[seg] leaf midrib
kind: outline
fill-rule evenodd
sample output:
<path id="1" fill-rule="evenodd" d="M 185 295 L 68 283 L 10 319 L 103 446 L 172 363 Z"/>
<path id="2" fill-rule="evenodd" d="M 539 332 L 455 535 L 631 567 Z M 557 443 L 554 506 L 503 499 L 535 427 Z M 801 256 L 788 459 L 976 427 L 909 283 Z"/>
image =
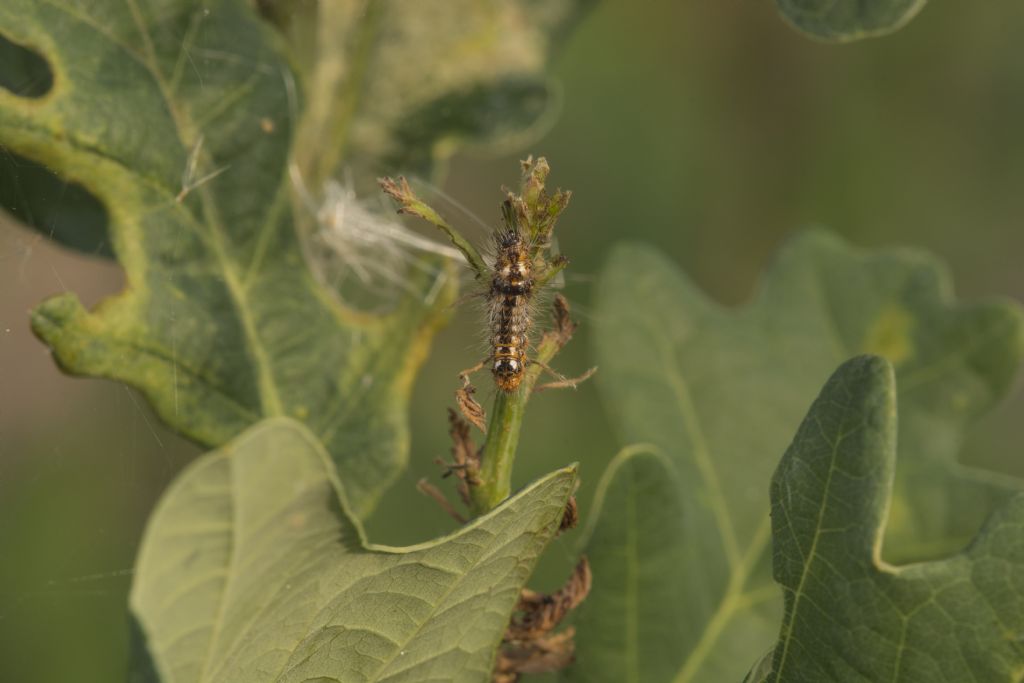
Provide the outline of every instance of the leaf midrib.
<path id="1" fill-rule="evenodd" d="M 332 128 L 335 142 L 333 155 L 337 159 L 327 166 L 337 166 L 344 158 L 352 122 L 360 103 L 357 95 L 362 89 L 369 65 L 374 39 L 381 25 L 382 3 L 370 1 L 363 6 L 363 14 L 356 28 L 356 35 L 352 52 L 354 56 L 353 63 L 338 96 L 345 100 L 340 113 L 335 118 L 336 122 Z M 323 169 L 317 169 L 318 177 L 324 174 Z"/>
<path id="2" fill-rule="evenodd" d="M 774 680 L 780 680 L 787 662 L 788 650 L 796 620 L 796 616 L 803 594 L 803 588 L 808 576 L 816 554 L 816 550 L 829 500 L 833 475 L 836 469 L 836 461 L 841 443 L 847 435 L 843 433 L 838 433 L 832 445 L 828 473 L 822 492 L 822 500 L 815 525 L 815 529 L 811 546 L 808 551 L 801 576 L 794 593 L 793 604 L 789 612 L 788 622 L 785 626 L 784 636 L 780 636 L 783 646 L 777 669 L 773 667 Z M 823 429 L 819 426 L 823 437 L 827 438 Z M 846 410 L 844 407 L 844 418 Z"/>
<path id="3" fill-rule="evenodd" d="M 730 579 L 716 609 L 708 621 L 700 639 L 690 652 L 672 683 L 688 683 L 692 681 L 727 625 L 737 612 L 775 594 L 774 584 L 769 585 L 769 591 L 760 597 L 751 597 L 760 594 L 760 589 L 749 592 L 744 592 L 754 566 L 770 541 L 770 518 L 765 514 L 759 524 L 741 560 L 737 564 L 730 563 Z M 810 288 L 816 293 L 818 307 L 828 332 L 833 349 L 840 362 L 847 357 L 846 346 L 834 316 L 833 309 L 824 295 L 824 287 Z M 669 376 L 677 393 L 676 381 L 686 390 L 686 384 L 674 355 L 671 351 L 671 340 L 663 340 L 669 351 L 665 356 L 672 371 Z M 695 410 L 691 410 L 694 424 L 699 428 Z M 709 468 L 714 472 L 708 454 L 704 453 Z M 823 278 L 815 270 L 813 277 L 820 282 Z M 725 503 L 719 487 L 716 491 Z M 693 405 L 687 389 L 686 397 Z"/>
<path id="4" fill-rule="evenodd" d="M 680 412 L 684 418 L 684 424 L 693 444 L 693 452 L 700 473 L 712 497 L 716 520 L 719 527 L 730 570 L 729 582 L 699 641 L 692 649 L 673 680 L 677 683 L 687 683 L 693 679 L 717 640 L 737 609 L 752 604 L 743 598 L 743 592 L 753 567 L 768 543 L 770 526 L 767 515 L 762 519 L 745 552 L 741 557 L 724 496 L 686 381 L 683 377 L 669 339 L 660 330 L 652 330 L 652 337 L 658 340 L 662 356 L 662 366 L 668 369 L 667 377 L 675 395 Z"/>
<path id="5" fill-rule="evenodd" d="M 208 188 L 202 187 L 197 189 L 206 214 L 206 222 L 201 222 L 189 213 L 189 220 L 199 227 L 207 226 L 211 239 L 202 240 L 212 252 L 222 273 L 243 330 L 245 343 L 255 367 L 260 393 L 261 411 L 266 416 L 284 414 L 284 409 L 278 393 L 271 360 L 257 334 L 245 288 L 225 247 L 226 240 L 215 202 Z M 159 89 L 165 106 L 174 125 L 177 139 L 183 150 L 190 149 L 184 131 L 188 122 L 175 105 L 168 86 L 159 69 L 151 36 L 135 0 L 124 0 L 140 35 L 143 46 L 143 54 L 126 44 L 89 16 L 49 0 L 43 0 L 48 5 L 92 29 L 130 56 L 148 71 Z M 155 183 L 128 169 L 131 176 L 153 187 L 155 191 L 166 195 L 169 204 L 177 204 L 171 192 L 161 183 Z M 86 150 L 123 166 L 122 162 L 101 150 L 82 146 Z"/>
<path id="6" fill-rule="evenodd" d="M 697 644 L 691 649 L 675 677 L 672 683 L 690 683 L 698 672 L 723 631 L 736 612 L 755 603 L 755 599 L 744 599 L 744 591 L 754 566 L 766 547 L 770 537 L 770 521 L 767 515 L 763 517 L 749 543 L 745 552 L 741 556 L 724 496 L 689 390 L 674 353 L 672 343 L 660 328 L 651 331 L 652 337 L 658 340 L 662 358 L 662 366 L 669 369 L 667 376 L 694 447 L 693 452 L 698 469 L 712 496 L 712 505 L 730 569 L 729 581 Z M 830 313 L 831 309 L 822 296 L 820 302 L 824 318 L 830 330 L 838 332 Z M 839 335 L 835 333 L 833 337 L 837 342 L 836 350 L 842 355 L 842 344 L 838 343 Z"/>
<path id="7" fill-rule="evenodd" d="M 207 225 L 213 238 L 210 244 L 215 257 L 224 275 L 224 279 L 243 328 L 245 342 L 255 366 L 260 393 L 261 408 L 264 416 L 283 415 L 284 409 L 274 380 L 272 363 L 257 333 L 249 308 L 249 301 L 234 264 L 228 256 L 225 245 L 227 241 L 217 206 L 207 185 L 196 189 L 203 205 Z M 161 93 L 165 105 L 174 124 L 177 138 L 184 151 L 193 147 L 186 140 L 185 131 L 192 127 L 185 114 L 178 110 L 166 81 L 160 69 L 151 35 L 137 4 L 137 0 L 125 0 L 143 42 L 144 56 L 141 62 L 150 72 Z"/>
<path id="8" fill-rule="evenodd" d="M 672 341 L 660 330 L 652 330 L 652 336 L 658 340 L 662 358 L 662 367 L 667 369 L 667 377 L 675 398 L 678 409 L 683 418 L 684 427 L 691 440 L 693 457 L 699 473 L 704 482 L 709 495 L 730 569 L 733 571 L 739 559 L 739 550 L 734 528 L 721 485 L 694 405 L 689 386 L 682 373 L 672 347 Z"/>
<path id="9" fill-rule="evenodd" d="M 712 650 L 721 634 L 736 612 L 777 594 L 774 585 L 769 585 L 770 592 L 760 596 L 760 589 L 748 592 L 744 592 L 754 566 L 766 547 L 770 534 L 769 518 L 766 516 L 758 527 L 743 558 L 730 574 L 730 579 L 714 613 L 708 621 L 699 641 L 692 649 L 673 680 L 673 683 L 689 683 L 697 673 Z"/>

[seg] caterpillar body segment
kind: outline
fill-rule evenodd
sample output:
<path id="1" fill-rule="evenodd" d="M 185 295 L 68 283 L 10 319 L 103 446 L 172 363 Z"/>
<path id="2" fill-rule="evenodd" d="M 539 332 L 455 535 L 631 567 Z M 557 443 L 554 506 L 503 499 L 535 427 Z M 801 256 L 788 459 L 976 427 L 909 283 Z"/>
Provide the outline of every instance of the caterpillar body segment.
<path id="1" fill-rule="evenodd" d="M 530 245 L 520 232 L 514 228 L 497 232 L 495 238 L 495 254 L 492 277 L 487 297 L 489 313 L 491 356 L 490 360 L 492 376 L 499 389 L 507 393 L 512 393 L 518 389 L 527 363 L 527 349 L 529 345 L 529 333 L 532 326 L 531 308 L 534 291 L 534 281 Z"/>

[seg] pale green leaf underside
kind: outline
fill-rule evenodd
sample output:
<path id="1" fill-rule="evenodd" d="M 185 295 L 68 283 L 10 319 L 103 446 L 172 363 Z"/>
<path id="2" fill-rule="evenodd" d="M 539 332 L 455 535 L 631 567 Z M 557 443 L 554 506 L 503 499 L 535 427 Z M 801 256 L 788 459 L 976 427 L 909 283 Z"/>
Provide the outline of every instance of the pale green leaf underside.
<path id="1" fill-rule="evenodd" d="M 741 680 L 750 668 L 751 653 L 768 649 L 775 634 L 782 602 L 769 574 L 767 481 L 818 389 L 836 366 L 853 355 L 872 351 L 893 360 L 900 380 L 900 460 L 885 553 L 893 561 L 944 556 L 966 544 L 994 503 L 1019 487 L 1019 481 L 964 468 L 955 462 L 965 425 L 1006 393 L 1024 349 L 1024 325 L 1019 307 L 1007 302 L 954 304 L 946 274 L 929 257 L 904 249 L 867 252 L 851 249 L 827 234 L 816 232 L 801 235 L 783 250 L 751 303 L 735 311 L 713 304 L 666 259 L 646 247 L 628 246 L 617 249 L 601 277 L 597 299 L 599 385 L 623 443 L 647 442 L 661 455 L 656 461 L 630 458 L 619 464 L 620 483 L 610 471 L 601 484 L 605 495 L 586 547 L 596 576 L 617 576 L 609 583 L 596 582 L 589 603 L 611 605 L 601 614 L 587 607 L 579 622 L 577 680 L 696 681 Z M 627 599 L 615 603 L 624 583 L 623 538 L 655 537 L 664 528 L 672 541 L 656 551 L 677 569 L 634 579 Z M 639 674 L 606 677 L 604 665 L 590 666 L 589 661 L 629 660 L 631 651 L 642 664 Z M 622 629 L 649 616 L 662 624 L 665 644 Z M 662 596 L 685 605 L 686 623 L 659 616 Z M 658 487 L 658 493 L 628 494 L 644 481 Z M 633 505 L 635 524 L 629 529 L 620 511 Z M 661 478 L 642 471 L 656 466 L 668 469 Z M 665 504 L 665 488 L 675 486 L 675 502 Z M 661 521 L 667 513 L 683 515 L 674 525 Z"/>
<path id="2" fill-rule="evenodd" d="M 785 683 L 963 683 L 968 681 L 1017 683 L 1024 675 L 1024 494 L 1006 501 L 964 552 L 942 560 L 897 567 L 884 563 L 878 556 L 896 459 L 896 388 L 891 366 L 878 357 L 859 357 L 841 366 L 822 390 L 777 469 L 771 485 L 774 574 L 785 591 L 785 613 L 770 669 L 753 672 L 751 680 Z"/>
<path id="3" fill-rule="evenodd" d="M 717 563 L 701 561 L 700 530 L 693 527 L 693 518 L 685 514 L 677 471 L 665 455 L 642 446 L 623 449 L 601 478 L 594 505 L 597 512 L 590 518 L 585 536 L 590 537 L 585 550 L 599 578 L 587 600 L 577 610 L 579 654 L 576 664 L 564 676 L 572 681 L 614 681 L 624 683 L 671 680 L 677 675 L 681 658 L 680 642 L 698 642 L 703 632 L 713 627 L 695 616 L 713 611 L 716 594 L 694 595 L 686 591 L 688 583 L 708 583 L 713 577 L 704 574 L 718 571 Z M 758 613 L 753 608 L 778 595 L 778 589 L 770 586 L 767 594 L 737 594 L 735 609 L 750 607 L 749 621 L 730 631 L 728 639 L 717 640 L 717 648 L 729 651 L 726 660 L 749 664 L 751 638 L 776 628 L 779 611 L 770 608 Z M 728 681 L 731 670 L 703 667 L 700 681 Z"/>
<path id="4" fill-rule="evenodd" d="M 0 33 L 44 55 L 54 74 L 54 88 L 43 98 L 29 100 L 0 89 L 0 142 L 22 156 L 39 161 L 92 192 L 107 208 L 112 245 L 127 275 L 127 288 L 88 313 L 70 292 L 45 302 L 33 313 L 33 330 L 51 347 L 61 367 L 69 372 L 118 379 L 141 389 L 167 423 L 203 443 L 217 446 L 265 416 L 290 416 L 302 420 L 335 456 L 355 510 L 362 516 L 406 462 L 408 435 L 404 412 L 413 373 L 425 355 L 427 341 L 452 298 L 454 285 L 443 272 L 418 277 L 390 315 L 367 315 L 347 308 L 314 280 L 304 261 L 294 227 L 287 167 L 293 123 L 302 101 L 273 29 L 257 17 L 246 0 L 95 0 L 10 0 L 0 4 Z M 183 195 L 182 188 L 211 174 L 216 175 Z M 196 160 L 190 182 L 184 178 L 192 156 Z M 423 304 L 428 291 L 438 292 L 431 305 Z"/>
<path id="5" fill-rule="evenodd" d="M 557 531 L 575 479 L 575 468 L 563 469 L 541 479 L 488 514 L 446 537 L 407 549 L 365 545 L 359 523 L 351 516 L 327 455 L 308 431 L 294 421 L 276 418 L 253 427 L 223 449 L 203 457 L 184 472 L 163 497 L 149 523 L 139 555 L 131 601 L 162 683 L 360 682 L 488 681 L 493 657 L 521 589 L 542 550 Z"/>
<path id="6" fill-rule="evenodd" d="M 926 0 L 776 0 L 782 15 L 797 28 L 819 39 L 834 41 L 850 41 L 873 36 L 883 35 L 899 29 L 909 21 L 924 7 Z"/>

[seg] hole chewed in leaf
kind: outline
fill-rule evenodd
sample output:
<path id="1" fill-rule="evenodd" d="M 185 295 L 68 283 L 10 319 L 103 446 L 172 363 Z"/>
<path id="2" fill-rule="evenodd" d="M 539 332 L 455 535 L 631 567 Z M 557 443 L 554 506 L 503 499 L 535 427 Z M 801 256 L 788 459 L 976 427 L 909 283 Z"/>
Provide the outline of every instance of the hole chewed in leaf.
<path id="1" fill-rule="evenodd" d="M 0 33 L 0 86 L 17 96 L 36 99 L 43 97 L 52 89 L 54 80 L 53 73 L 47 61 L 37 52 L 9 40 Z"/>
<path id="2" fill-rule="evenodd" d="M 62 178 L 48 168 L 14 153 L 0 146 L 0 206 L 18 220 L 63 245 L 86 253 L 108 257 L 113 255 L 108 233 L 108 217 L 105 207 L 85 188 Z"/>

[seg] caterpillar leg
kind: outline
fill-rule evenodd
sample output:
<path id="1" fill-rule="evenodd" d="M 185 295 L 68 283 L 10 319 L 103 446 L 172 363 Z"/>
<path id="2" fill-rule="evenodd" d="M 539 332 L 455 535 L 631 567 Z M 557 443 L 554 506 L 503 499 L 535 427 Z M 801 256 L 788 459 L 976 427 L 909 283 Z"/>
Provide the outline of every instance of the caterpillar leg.
<path id="1" fill-rule="evenodd" d="M 579 384 L 585 381 L 595 374 L 597 367 L 592 367 L 585 372 L 578 376 L 573 378 L 568 378 L 542 363 L 533 361 L 542 367 L 542 368 L 557 379 L 555 381 L 539 385 L 534 388 L 533 392 L 539 392 L 550 389 L 560 389 L 567 388 L 576 389 Z"/>

